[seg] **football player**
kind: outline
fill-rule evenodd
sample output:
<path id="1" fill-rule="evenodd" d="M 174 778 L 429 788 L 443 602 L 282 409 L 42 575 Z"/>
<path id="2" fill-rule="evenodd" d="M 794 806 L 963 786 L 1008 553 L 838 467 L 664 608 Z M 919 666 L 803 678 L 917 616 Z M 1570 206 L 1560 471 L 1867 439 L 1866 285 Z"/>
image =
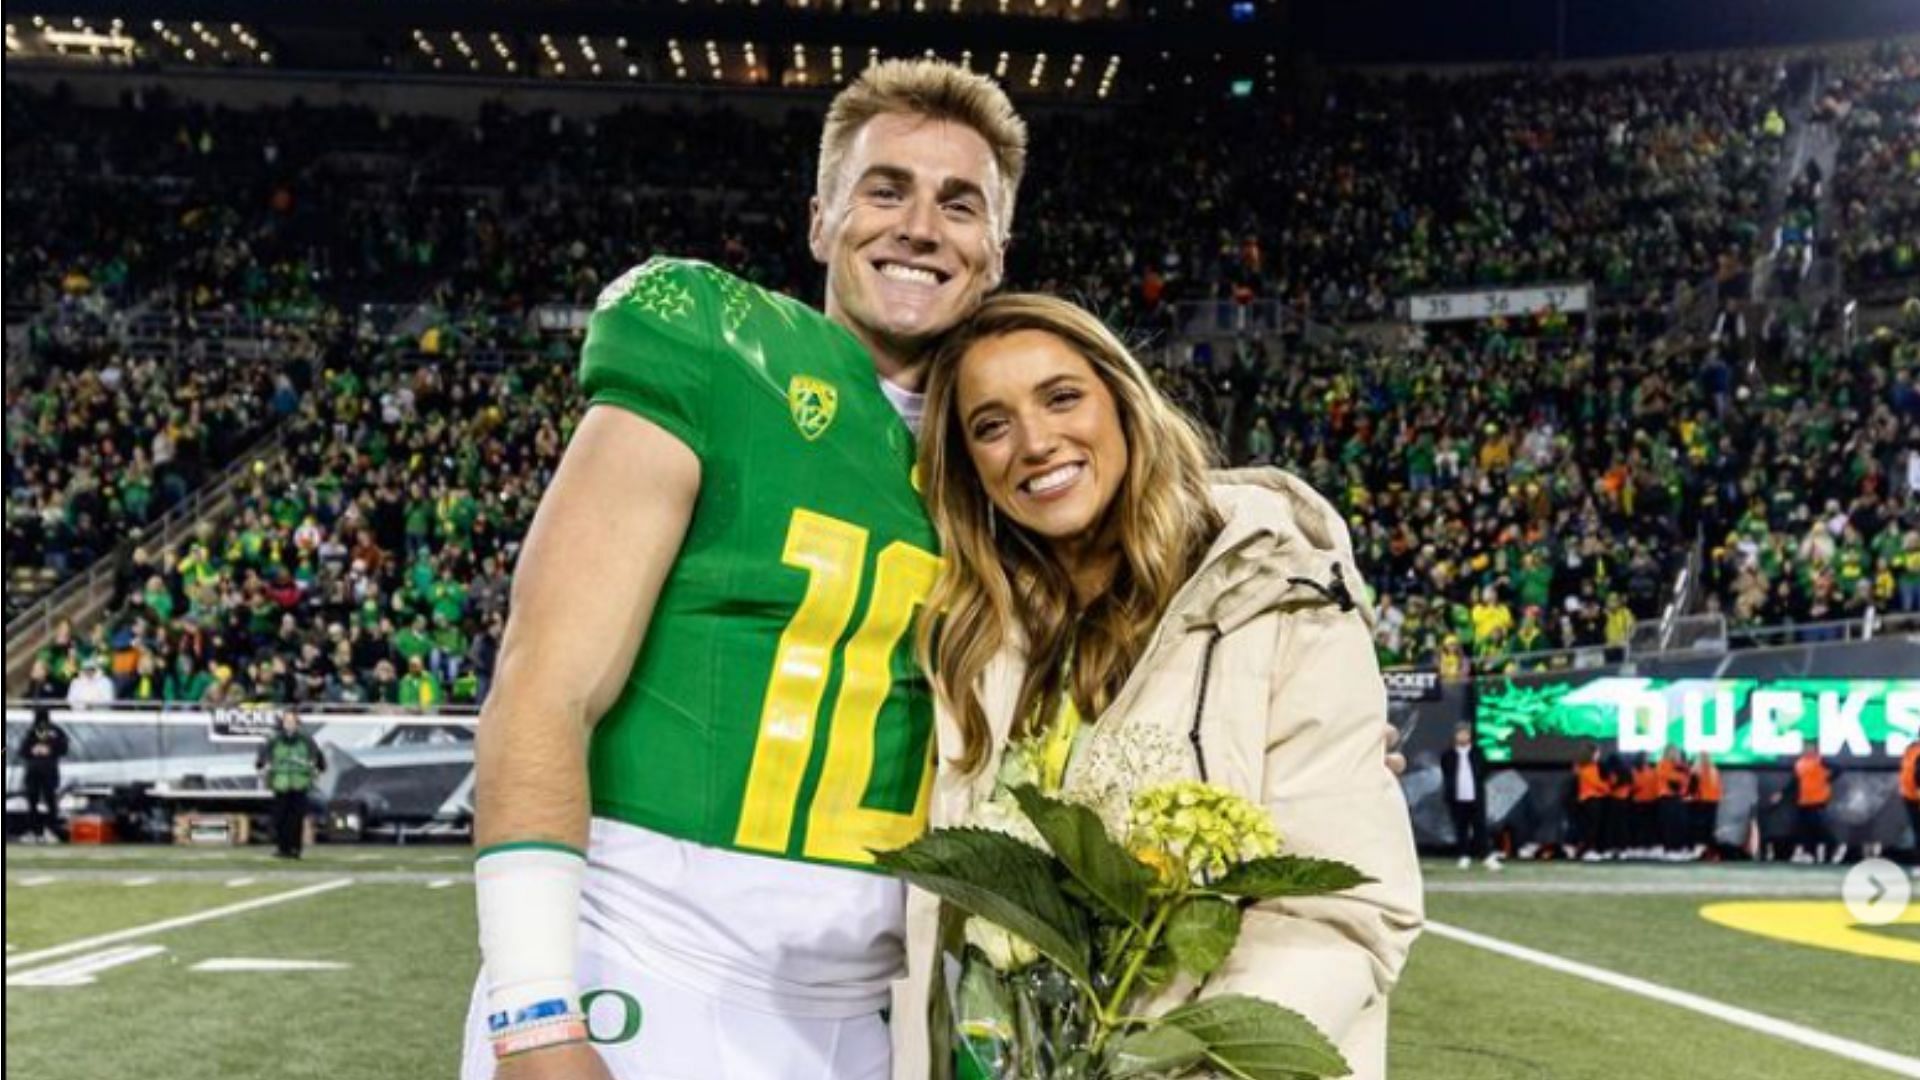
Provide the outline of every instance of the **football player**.
<path id="1" fill-rule="evenodd" d="M 884 1005 L 902 965 L 904 886 L 872 868 L 871 851 L 902 846 L 923 831 L 931 774 L 931 703 L 908 631 L 940 568 L 933 534 L 912 484 L 924 350 L 999 284 L 1026 148 L 1026 126 L 991 80 L 944 63 L 916 61 L 873 65 L 832 103 L 825 124 L 810 226 L 811 252 L 827 269 L 825 315 L 701 263 L 657 258 L 625 274 L 600 296 L 583 351 L 580 377 L 591 402 L 532 523 L 515 577 L 510 620 L 478 735 L 476 886 L 484 966 L 469 1017 L 464 1078 L 643 1080 L 879 1080 L 890 1068 Z"/>

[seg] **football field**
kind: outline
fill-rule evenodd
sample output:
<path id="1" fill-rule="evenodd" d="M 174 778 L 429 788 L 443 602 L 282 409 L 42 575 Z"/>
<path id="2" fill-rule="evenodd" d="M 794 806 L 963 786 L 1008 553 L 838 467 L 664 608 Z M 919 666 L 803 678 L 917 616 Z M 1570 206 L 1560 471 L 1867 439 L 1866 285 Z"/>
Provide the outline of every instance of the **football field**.
<path id="1" fill-rule="evenodd" d="M 375 1080 L 455 1076 L 461 1023 L 477 963 L 467 852 L 464 848 L 322 847 L 292 866 L 251 850 L 8 847 L 6 854 L 6 1075 L 12 1080 L 222 1080 L 263 1077 Z M 1513 866 L 1498 876 L 1428 863 L 1430 932 L 1420 941 L 1395 999 L 1391 1073 L 1399 1080 L 1504 1080 L 1514 1078 L 1818 1080 L 1920 1075 L 1920 907 L 1887 928 L 1855 928 L 1839 901 L 1839 871 L 1793 867 Z"/>

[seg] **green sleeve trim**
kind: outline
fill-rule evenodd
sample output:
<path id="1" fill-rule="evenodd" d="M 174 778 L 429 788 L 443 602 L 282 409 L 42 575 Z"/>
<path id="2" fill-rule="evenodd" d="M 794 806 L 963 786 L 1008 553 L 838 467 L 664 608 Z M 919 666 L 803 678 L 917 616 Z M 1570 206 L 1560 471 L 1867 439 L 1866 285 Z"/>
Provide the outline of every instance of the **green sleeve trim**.
<path id="1" fill-rule="evenodd" d="M 499 843 L 482 848 L 475 856 L 476 863 L 487 857 L 515 851 L 534 850 L 543 850 L 573 855 L 585 861 L 587 857 L 583 851 L 570 845 L 548 841 L 534 841 L 530 840 Z"/>

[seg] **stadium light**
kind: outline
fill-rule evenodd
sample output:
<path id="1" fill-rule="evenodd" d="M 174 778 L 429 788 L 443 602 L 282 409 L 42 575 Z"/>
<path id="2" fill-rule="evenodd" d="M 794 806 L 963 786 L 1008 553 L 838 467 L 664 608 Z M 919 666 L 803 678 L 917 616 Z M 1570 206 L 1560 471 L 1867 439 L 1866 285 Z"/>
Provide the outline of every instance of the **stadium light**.
<path id="1" fill-rule="evenodd" d="M 97 57 L 99 49 L 130 50 L 134 44 L 133 40 L 120 34 L 102 34 L 95 32 L 90 26 L 78 31 L 66 31 L 48 30 L 43 35 L 44 40 L 57 46 L 73 48 L 89 48 Z"/>

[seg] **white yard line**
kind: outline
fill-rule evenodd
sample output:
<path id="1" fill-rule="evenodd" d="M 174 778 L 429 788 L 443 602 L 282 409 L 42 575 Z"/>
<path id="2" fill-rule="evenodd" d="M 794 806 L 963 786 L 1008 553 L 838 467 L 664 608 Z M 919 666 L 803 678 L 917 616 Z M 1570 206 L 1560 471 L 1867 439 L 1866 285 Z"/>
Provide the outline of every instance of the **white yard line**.
<path id="1" fill-rule="evenodd" d="M 196 972 L 219 973 L 347 971 L 351 965 L 342 962 L 253 958 L 213 958 L 194 965 L 188 970 Z"/>
<path id="2" fill-rule="evenodd" d="M 454 880 L 447 878 L 438 878 L 427 883 L 427 888 L 433 890 L 445 889 L 455 884 Z"/>
<path id="3" fill-rule="evenodd" d="M 225 884 L 226 888 L 235 889 L 242 888 L 255 884 L 256 878 L 244 876 L 229 880 Z"/>
<path id="4" fill-rule="evenodd" d="M 156 879 L 150 876 L 143 876 L 128 879 L 122 882 L 123 886 L 131 888 L 145 887 L 154 884 Z"/>
<path id="5" fill-rule="evenodd" d="M 30 888 L 43 886 L 55 882 L 57 878 L 50 875 L 36 875 L 20 879 L 17 884 L 22 887 Z"/>
<path id="6" fill-rule="evenodd" d="M 66 987 L 90 985 L 96 981 L 95 976 L 107 970 L 142 960 L 166 951 L 163 945 L 149 944 L 123 946 L 85 955 L 45 967 L 8 976 L 5 981 L 6 986 L 43 987 Z"/>
<path id="7" fill-rule="evenodd" d="M 1725 1022 L 1888 1071 L 1901 1077 L 1920 1078 L 1920 1060 L 1682 991 L 1434 921 L 1425 924 L 1428 933 L 1534 965 L 1717 1019 Z"/>
<path id="8" fill-rule="evenodd" d="M 353 878 L 340 878 L 305 887 L 256 898 L 196 913 L 83 939 L 36 951 L 5 956 L 5 969 L 10 970 L 49 959 L 235 915 L 344 888 L 355 883 Z"/>

